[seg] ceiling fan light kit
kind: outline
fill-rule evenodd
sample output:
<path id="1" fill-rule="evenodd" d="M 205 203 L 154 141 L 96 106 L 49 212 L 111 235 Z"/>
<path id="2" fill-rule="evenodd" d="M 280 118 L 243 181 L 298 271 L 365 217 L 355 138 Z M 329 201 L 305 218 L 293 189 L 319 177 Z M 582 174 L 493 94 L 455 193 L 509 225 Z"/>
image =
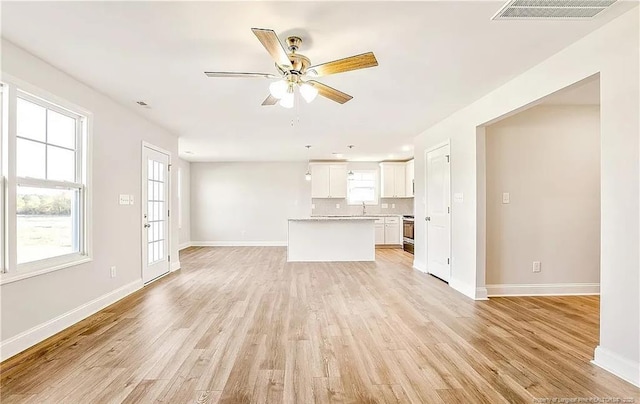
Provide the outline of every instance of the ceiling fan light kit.
<path id="1" fill-rule="evenodd" d="M 269 96 L 263 101 L 262 106 L 274 105 L 277 103 L 286 108 L 292 108 L 294 104 L 294 92 L 296 88 L 308 104 L 320 95 L 342 105 L 354 97 L 312 79 L 318 77 L 377 66 L 377 60 L 372 52 L 361 54 L 317 65 L 312 65 L 309 58 L 297 52 L 303 41 L 299 36 L 289 36 L 286 41 L 289 53 L 286 52 L 275 32 L 269 29 L 252 28 L 253 32 L 274 61 L 278 75 L 266 73 L 231 72 L 204 72 L 209 77 L 259 78 L 280 79 L 269 85 Z"/>

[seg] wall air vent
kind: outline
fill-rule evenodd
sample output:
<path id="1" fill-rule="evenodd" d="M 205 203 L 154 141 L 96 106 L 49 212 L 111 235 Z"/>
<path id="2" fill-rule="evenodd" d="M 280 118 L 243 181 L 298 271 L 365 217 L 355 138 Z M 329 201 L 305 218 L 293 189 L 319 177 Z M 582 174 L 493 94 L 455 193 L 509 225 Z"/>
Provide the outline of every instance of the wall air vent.
<path id="1" fill-rule="evenodd" d="M 618 0 L 509 0 L 492 18 L 492 20 L 511 20 L 515 19 L 536 20 L 588 19 L 592 18 L 616 2 Z"/>

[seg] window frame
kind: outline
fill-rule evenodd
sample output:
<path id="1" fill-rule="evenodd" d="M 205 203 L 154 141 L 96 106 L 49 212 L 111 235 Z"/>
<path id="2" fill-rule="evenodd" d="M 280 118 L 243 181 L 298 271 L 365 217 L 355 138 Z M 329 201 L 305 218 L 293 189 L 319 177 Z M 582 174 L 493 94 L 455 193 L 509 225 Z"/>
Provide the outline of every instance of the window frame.
<path id="1" fill-rule="evenodd" d="M 93 116 L 91 112 L 16 78 L 3 74 L 2 81 L 3 90 L 2 145 L 2 180 L 3 184 L 2 209 L 0 219 L 3 223 L 2 232 L 3 243 L 2 270 L 0 274 L 0 285 L 89 262 L 93 259 L 91 224 L 91 151 L 90 144 Z M 58 188 L 78 191 L 78 252 L 17 264 L 17 191 L 19 186 L 53 189 Z M 76 120 L 75 175 L 75 182 L 59 181 L 28 177 L 17 177 L 16 166 L 17 154 L 17 103 L 18 97 Z M 36 141 L 42 144 L 49 144 L 45 141 Z"/>
<path id="2" fill-rule="evenodd" d="M 373 174 L 374 178 L 373 180 L 374 184 L 374 197 L 373 201 L 364 201 L 365 205 L 369 206 L 373 206 L 378 205 L 380 200 L 379 193 L 379 171 L 376 169 L 358 169 L 356 170 L 350 170 L 355 174 L 362 173 Z M 347 204 L 351 206 L 362 205 L 363 201 L 355 202 L 351 200 L 351 183 L 352 179 L 348 177 L 347 184 Z"/>

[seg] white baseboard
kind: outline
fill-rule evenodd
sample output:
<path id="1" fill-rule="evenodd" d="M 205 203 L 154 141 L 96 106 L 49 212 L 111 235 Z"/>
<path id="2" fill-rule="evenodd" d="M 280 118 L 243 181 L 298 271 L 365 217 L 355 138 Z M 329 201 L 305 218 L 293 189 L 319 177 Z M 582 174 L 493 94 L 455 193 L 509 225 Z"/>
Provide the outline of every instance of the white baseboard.
<path id="1" fill-rule="evenodd" d="M 488 292 L 486 287 L 476 287 L 475 300 L 488 300 Z"/>
<path id="2" fill-rule="evenodd" d="M 3 361 L 23 351 L 84 319 L 110 305 L 143 287 L 143 281 L 140 279 L 119 288 L 46 322 L 36 326 L 4 341 L 0 342 L 0 361 Z"/>
<path id="3" fill-rule="evenodd" d="M 192 241 L 191 244 L 193 246 L 197 246 L 201 247 L 212 246 L 216 247 L 225 246 L 287 246 L 287 241 Z"/>
<path id="4" fill-rule="evenodd" d="M 424 273 L 427 273 L 426 268 L 426 266 L 421 262 L 414 259 L 413 266 L 414 269 Z"/>
<path id="5" fill-rule="evenodd" d="M 170 271 L 173 272 L 179 270 L 181 268 L 181 264 L 180 261 L 175 261 L 171 263 Z"/>
<path id="6" fill-rule="evenodd" d="M 476 288 L 472 285 L 467 284 L 458 280 L 452 277 L 449 281 L 449 286 L 454 289 L 468 297 L 475 300 L 476 296 Z"/>
<path id="7" fill-rule="evenodd" d="M 560 283 L 558 284 L 490 284 L 486 285 L 487 293 L 488 297 L 509 296 L 548 296 L 571 295 L 599 295 L 599 283 Z"/>
<path id="8" fill-rule="evenodd" d="M 640 363 L 625 358 L 601 346 L 597 346 L 594 355 L 594 360 L 590 362 L 619 377 L 624 380 L 635 385 L 635 386 L 640 387 Z"/>
<path id="9" fill-rule="evenodd" d="M 190 242 L 186 242 L 179 245 L 179 251 L 192 246 L 192 242 L 188 241 Z"/>

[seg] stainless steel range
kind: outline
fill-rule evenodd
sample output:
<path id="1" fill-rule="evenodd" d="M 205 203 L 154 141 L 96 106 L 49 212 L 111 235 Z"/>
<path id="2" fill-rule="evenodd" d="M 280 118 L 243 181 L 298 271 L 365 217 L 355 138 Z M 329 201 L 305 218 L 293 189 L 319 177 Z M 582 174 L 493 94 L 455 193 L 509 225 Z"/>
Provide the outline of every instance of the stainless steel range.
<path id="1" fill-rule="evenodd" d="M 403 218 L 403 249 L 408 252 L 414 255 L 414 216 L 410 215 L 404 215 Z"/>

